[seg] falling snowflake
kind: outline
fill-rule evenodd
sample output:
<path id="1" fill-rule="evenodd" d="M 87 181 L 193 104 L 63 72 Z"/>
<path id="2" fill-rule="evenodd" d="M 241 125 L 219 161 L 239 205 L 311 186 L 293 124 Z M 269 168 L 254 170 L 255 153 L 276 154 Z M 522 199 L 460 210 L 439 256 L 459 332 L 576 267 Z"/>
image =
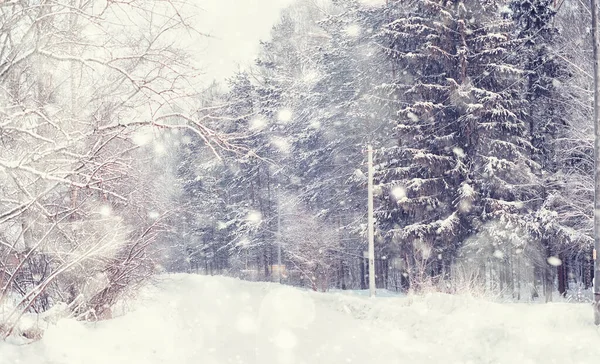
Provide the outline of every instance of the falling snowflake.
<path id="1" fill-rule="evenodd" d="M 456 148 L 453 148 L 453 153 L 459 158 L 463 158 L 465 157 L 465 153 L 463 149 L 458 147 L 454 147 Z"/>
<path id="2" fill-rule="evenodd" d="M 472 207 L 472 202 L 468 200 L 461 200 L 459 204 L 458 208 L 461 213 L 469 213 Z"/>
<path id="3" fill-rule="evenodd" d="M 349 36 L 352 37 L 358 37 L 361 33 L 361 29 L 359 25 L 357 24 L 350 24 L 344 29 L 344 33 Z"/>
<path id="4" fill-rule="evenodd" d="M 247 222 L 253 225 L 259 225 L 262 221 L 262 214 L 258 211 L 252 210 L 254 211 L 250 211 L 247 216 L 246 219 Z"/>
<path id="5" fill-rule="evenodd" d="M 246 238 L 244 237 L 235 245 L 238 247 L 246 247 L 250 245 L 250 241 Z"/>
<path id="6" fill-rule="evenodd" d="M 132 139 L 133 143 L 139 146 L 143 146 L 147 144 L 152 141 L 154 137 L 151 131 L 147 129 L 140 129 L 133 134 Z"/>
<path id="7" fill-rule="evenodd" d="M 291 110 L 286 108 L 285 109 L 281 109 L 278 113 L 277 117 L 279 121 L 283 123 L 287 123 L 291 121 L 293 116 L 293 114 Z"/>
<path id="8" fill-rule="evenodd" d="M 258 116 L 250 120 L 249 126 L 251 130 L 259 131 L 264 129 L 268 124 L 268 122 L 265 118 L 261 116 Z"/>
<path id="9" fill-rule="evenodd" d="M 103 205 L 100 209 L 99 214 L 105 217 L 111 216 L 112 211 L 111 207 L 107 205 Z"/>
<path id="10" fill-rule="evenodd" d="M 311 122 L 309 126 L 313 129 L 320 129 L 321 127 L 321 123 L 317 120 L 315 120 Z"/>
<path id="11" fill-rule="evenodd" d="M 166 153 L 166 149 L 163 143 L 157 142 L 155 143 L 154 144 L 154 151 L 156 155 L 163 155 Z"/>
<path id="12" fill-rule="evenodd" d="M 313 84 L 319 80 L 321 76 L 320 76 L 319 72 L 313 69 L 309 69 L 304 72 L 302 76 L 302 81 L 305 83 L 310 85 Z"/>
<path id="13" fill-rule="evenodd" d="M 558 257 L 552 256 L 547 259 L 548 264 L 552 265 L 553 266 L 557 267 L 561 265 L 562 265 L 562 261 Z"/>
<path id="14" fill-rule="evenodd" d="M 391 190 L 391 194 L 397 202 L 398 201 L 402 201 L 407 197 L 406 190 L 404 187 L 400 186 L 396 186 Z"/>
<path id="15" fill-rule="evenodd" d="M 289 152 L 291 148 L 291 144 L 289 143 L 288 139 L 283 137 L 276 136 L 272 138 L 271 139 L 271 144 L 279 151 L 283 153 L 287 153 Z"/>
<path id="16" fill-rule="evenodd" d="M 418 122 L 419 120 L 418 116 L 415 114 L 411 112 L 408 112 L 406 116 L 407 116 L 407 118 L 413 122 Z"/>

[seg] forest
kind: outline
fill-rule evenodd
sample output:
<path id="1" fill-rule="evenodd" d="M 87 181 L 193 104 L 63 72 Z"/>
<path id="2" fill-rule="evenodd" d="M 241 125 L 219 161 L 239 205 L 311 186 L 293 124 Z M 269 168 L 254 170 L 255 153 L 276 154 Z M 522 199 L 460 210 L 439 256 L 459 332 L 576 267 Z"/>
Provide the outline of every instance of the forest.
<path id="1" fill-rule="evenodd" d="M 79 319 L 93 320 L 111 317 L 111 305 L 159 272 L 186 272 L 229 276 L 256 281 L 274 281 L 320 291 L 367 289 L 367 145 L 373 145 L 375 177 L 375 277 L 377 288 L 400 292 L 474 293 L 523 301 L 550 301 L 558 295 L 572 300 L 589 300 L 593 275 L 594 177 L 593 62 L 589 3 L 575 0 L 299 0 L 286 8 L 251 66 L 241 68 L 225 82 L 200 83 L 196 39 L 209 36 L 190 24 L 190 5 L 166 0 L 58 1 L 17 0 L 0 2 L 0 334 L 8 336 L 26 312 L 42 313 L 56 307 Z"/>
<path id="2" fill-rule="evenodd" d="M 230 275 L 256 280 L 275 280 L 316 289 L 366 289 L 366 147 L 371 142 L 375 148 L 376 280 L 378 288 L 400 291 L 438 290 L 448 292 L 474 291 L 522 300 L 552 299 L 552 293 L 582 298 L 593 280 L 593 181 L 592 64 L 589 6 L 581 2 L 541 0 L 491 1 L 391 1 L 379 6 L 347 0 L 325 6 L 304 0 L 288 8 L 272 32 L 272 40 L 263 43 L 255 66 L 231 77 L 225 92 L 217 84 L 208 96 L 208 105 L 223 104 L 218 123 L 228 135 L 241 135 L 246 153 L 218 157 L 201 143 L 188 143 L 177 152 L 176 176 L 182 184 L 181 205 L 189 208 L 178 217 L 183 224 L 171 269 Z"/>

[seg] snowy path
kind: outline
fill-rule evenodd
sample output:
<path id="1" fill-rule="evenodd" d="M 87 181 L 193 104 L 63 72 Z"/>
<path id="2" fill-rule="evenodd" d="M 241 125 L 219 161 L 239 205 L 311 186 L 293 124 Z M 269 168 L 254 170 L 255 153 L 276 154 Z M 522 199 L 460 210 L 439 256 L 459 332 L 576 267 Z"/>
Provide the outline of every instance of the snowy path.
<path id="1" fill-rule="evenodd" d="M 227 278 L 178 275 L 163 279 L 159 287 L 147 291 L 135 306 L 135 310 L 125 316 L 90 326 L 66 320 L 51 328 L 41 342 L 25 347 L 0 344 L 0 364 L 171 364 L 280 363 L 284 364 L 377 363 L 589 363 L 598 362 L 600 355 L 600 335 L 591 322 L 591 309 L 588 305 L 567 304 L 533 305 L 497 304 L 479 300 L 438 294 L 415 298 L 381 298 L 373 299 L 336 294 L 317 294 L 271 284 L 242 282 Z"/>

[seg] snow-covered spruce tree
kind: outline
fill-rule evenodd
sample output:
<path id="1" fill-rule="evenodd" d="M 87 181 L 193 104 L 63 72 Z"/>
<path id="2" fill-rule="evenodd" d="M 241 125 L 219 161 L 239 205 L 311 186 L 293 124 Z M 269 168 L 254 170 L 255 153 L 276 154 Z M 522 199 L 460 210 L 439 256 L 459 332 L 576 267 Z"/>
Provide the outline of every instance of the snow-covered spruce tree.
<path id="1" fill-rule="evenodd" d="M 272 247 L 274 238 L 275 185 L 272 168 L 273 163 L 270 142 L 268 137 L 271 124 L 267 110 L 277 94 L 268 92 L 252 83 L 247 73 L 237 73 L 228 82 L 229 90 L 218 91 L 216 97 L 206 101 L 213 111 L 207 118 L 216 120 L 219 128 L 235 138 L 240 147 L 216 153 L 203 143 L 191 142 L 180 149 L 179 175 L 184 191 L 181 198 L 185 213 L 180 229 L 181 241 L 177 255 L 186 259 L 188 268 L 196 268 L 208 274 L 225 273 L 251 279 L 263 279 L 270 276 L 274 255 Z"/>
<path id="2" fill-rule="evenodd" d="M 292 196 L 297 203 L 304 205 L 317 219 L 334 226 L 335 207 L 340 206 L 335 194 L 336 189 L 343 188 L 344 183 L 336 183 L 330 177 L 337 168 L 333 159 L 335 153 L 329 140 L 336 137 L 328 127 L 331 106 L 323 95 L 330 89 L 327 82 L 322 82 L 323 72 L 320 62 L 324 33 L 316 24 L 319 14 L 313 4 L 300 2 L 285 10 L 280 21 L 272 30 L 272 41 L 263 44 L 257 66 L 253 71 L 257 80 L 256 88 L 261 100 L 257 114 L 266 122 L 259 132 L 265 146 L 256 149 L 257 155 L 270 160 L 273 173 L 273 187 L 277 189 L 275 194 L 274 207 L 279 203 L 279 221 L 285 231 L 298 231 L 306 228 L 303 222 L 288 214 L 280 212 L 290 208 L 291 200 L 284 196 Z M 284 262 L 299 264 L 297 261 L 289 260 L 291 252 L 289 243 L 283 250 Z M 301 241 L 307 235 L 301 234 L 297 237 L 281 237 L 285 240 Z M 310 276 L 303 282 L 310 283 Z M 298 274 L 306 276 L 306 272 Z"/>
<path id="3" fill-rule="evenodd" d="M 404 269 L 414 287 L 423 282 L 417 282 L 417 276 L 429 275 L 433 265 L 448 246 L 460 242 L 462 233 L 456 231 L 459 215 L 453 204 L 457 197 L 455 193 L 462 181 L 451 174 L 452 168 L 461 168 L 459 176 L 465 174 L 464 167 L 454 150 L 456 130 L 439 127 L 443 120 L 449 124 L 458 117 L 449 99 L 450 87 L 446 81 L 445 68 L 457 70 L 455 59 L 438 54 L 437 58 L 429 54 L 434 45 L 423 42 L 428 39 L 438 44 L 442 33 L 431 26 L 439 15 L 433 4 L 424 3 L 405 13 L 401 14 L 384 28 L 379 37 L 382 46 L 388 50 L 388 55 L 395 64 L 398 72 L 393 82 L 382 87 L 389 90 L 390 99 L 397 111 L 395 135 L 398 145 L 386 148 L 381 154 L 386 162 L 381 166 L 380 183 L 385 189 L 383 196 L 385 207 L 378 217 L 378 222 L 390 239 L 399 245 L 398 253 L 404 260 Z M 413 6 L 404 3 L 395 5 L 403 8 Z M 417 266 L 425 267 L 425 271 L 417 272 Z M 449 237 L 455 241 L 440 241 Z M 445 257 L 452 257 L 454 251 Z"/>
<path id="4" fill-rule="evenodd" d="M 232 173 L 219 156 L 222 152 L 217 155 L 207 146 L 197 141 L 187 132 L 177 150 L 176 174 L 178 181 L 181 186 L 181 192 L 177 199 L 179 204 L 177 214 L 178 222 L 175 226 L 178 232 L 178 238 L 172 240 L 169 256 L 169 269 L 173 271 L 184 271 L 203 272 L 207 274 L 223 274 L 228 266 L 229 252 L 223 248 L 228 242 L 231 225 L 227 223 L 231 218 L 232 212 L 229 199 L 228 182 L 232 177 Z M 223 101 L 217 98 L 207 101 L 213 106 L 218 105 Z"/>
<path id="5" fill-rule="evenodd" d="M 329 140 L 337 138 L 324 120 L 329 121 L 331 105 L 324 96 L 327 91 L 331 91 L 327 82 L 322 82 L 323 72 L 320 58 L 323 53 L 321 45 L 326 35 L 315 22 L 320 16 L 314 4 L 298 3 L 284 11 L 280 22 L 272 29 L 272 41 L 263 43 L 257 66 L 252 71 L 259 100 L 256 105 L 257 117 L 253 122 L 255 131 L 250 141 L 259 157 L 271 163 L 267 165 L 272 172 L 272 187 L 277 189 L 273 207 L 278 203 L 288 205 L 286 197 L 278 200 L 277 196 L 298 196 L 298 201 L 309 208 L 320 218 L 331 218 L 335 211 L 330 206 L 340 206 L 334 191 L 343 187 L 344 183 L 336 183 L 329 177 L 343 178 L 342 173 L 335 174 L 336 166 L 334 161 L 335 151 L 331 147 Z M 285 228 L 301 223 L 292 217 L 281 214 L 280 221 Z M 334 224 L 332 218 L 329 223 Z"/>
<path id="6" fill-rule="evenodd" d="M 337 214 L 344 240 L 344 251 L 349 254 L 341 259 L 352 271 L 360 271 L 360 282 L 363 289 L 366 285 L 363 259 L 364 243 L 366 236 L 365 225 L 356 225 L 354 221 L 365 221 L 365 205 L 366 183 L 363 173 L 356 174 L 357 169 L 365 172 L 366 147 L 370 142 L 377 150 L 392 141 L 388 138 L 393 126 L 385 98 L 376 87 L 391 76 L 393 72 L 382 49 L 374 41 L 373 36 L 387 20 L 387 8 L 382 6 L 364 6 L 361 2 L 353 0 L 335 1 L 334 13 L 321 21 L 319 25 L 327 34 L 327 41 L 321 44 L 319 63 L 322 76 L 317 88 L 320 102 L 326 111 L 315 116 L 321 126 L 320 131 L 324 142 L 320 148 L 326 151 L 324 165 L 331 164 L 335 166 L 334 170 L 319 168 L 316 175 L 327 177 L 314 179 L 330 191 L 331 197 L 328 210 Z M 388 246 L 377 232 L 376 257 L 376 284 L 380 287 L 387 287 L 388 267 L 386 258 L 389 254 Z"/>
<path id="7" fill-rule="evenodd" d="M 370 135 L 377 133 L 384 135 L 386 130 L 379 113 L 379 108 L 370 92 L 375 79 L 383 74 L 381 65 L 385 59 L 370 38 L 372 33 L 383 21 L 380 8 L 364 8 L 356 1 L 337 1 L 334 6 L 329 6 L 326 10 L 315 8 L 315 3 L 300 3 L 287 10 L 281 22 L 273 31 L 273 40 L 265 45 L 257 71 L 263 84 L 280 90 L 280 104 L 284 112 L 277 117 L 277 127 L 272 131 L 277 153 L 273 158 L 278 161 L 286 190 L 298 196 L 301 202 L 328 225 L 335 226 L 341 230 L 340 239 L 344 236 L 346 254 L 339 255 L 340 270 L 337 283 L 341 287 L 348 269 L 355 269 L 354 276 L 359 276 L 361 260 L 349 257 L 362 257 L 361 230 L 353 225 L 364 216 L 364 202 L 365 187 L 351 181 L 364 156 L 364 149 Z M 330 15 L 317 22 L 324 12 Z M 383 279 L 385 272 L 378 275 Z M 372 67 L 374 61 L 379 67 Z"/>
<path id="8" fill-rule="evenodd" d="M 363 12 L 355 0 L 326 9 L 334 14 L 319 22 L 325 13 L 312 2 L 301 2 L 284 11 L 281 22 L 273 28 L 271 41 L 263 42 L 256 67 L 232 78 L 229 91 L 223 96 L 224 106 L 220 113 L 231 121 L 219 125 L 231 134 L 241 134 L 249 153 L 225 156 L 220 163 L 205 162 L 200 155 L 210 156 L 196 147 L 181 152 L 183 157 L 194 161 L 182 163 L 180 171 L 186 191 L 183 200 L 189 200 L 192 215 L 199 215 L 192 210 L 200 208 L 212 211 L 218 207 L 193 194 L 211 175 L 227 197 L 227 207 L 214 212 L 216 216 L 227 210 L 220 224 L 226 226 L 227 242 L 219 251 L 229 251 L 231 267 L 236 270 L 234 262 L 243 256 L 249 270 L 261 270 L 268 277 L 270 267 L 275 261 L 275 238 L 278 196 L 294 196 L 316 219 L 329 227 L 342 230 L 336 237 L 350 243 L 345 248 L 350 254 L 338 253 L 335 263 L 340 268 L 334 283 L 340 287 L 346 284 L 349 269 L 355 269 L 351 276 L 361 275 L 357 257 L 361 255 L 360 229 L 354 227 L 364 214 L 364 187 L 349 183 L 362 160 L 367 131 L 379 120 L 373 113 L 377 109 L 368 94 L 372 75 L 380 69 L 367 66 L 378 49 L 369 44 L 370 33 L 375 26 L 372 20 L 383 18 Z M 283 213 L 279 220 L 286 229 L 303 223 Z M 260 224 L 248 223 L 246 216 L 260 216 Z M 288 208 L 289 198 L 282 197 L 282 208 Z M 186 218 L 194 224 L 199 225 L 198 219 Z M 212 166 L 198 173 L 199 166 Z M 284 249 L 284 263 L 288 257 Z"/>
<path id="9" fill-rule="evenodd" d="M 563 261 L 570 252 L 566 252 L 570 234 L 566 233 L 559 223 L 557 209 L 561 204 L 560 200 L 565 191 L 559 173 L 561 167 L 558 160 L 559 140 L 566 135 L 566 118 L 567 90 L 562 86 L 567 80 L 568 74 L 565 61 L 556 55 L 558 30 L 552 21 L 555 15 L 552 0 L 513 0 L 510 5 L 516 28 L 516 35 L 521 43 L 519 47 L 522 66 L 527 73 L 527 81 L 525 97 L 529 104 L 529 109 L 523 118 L 529 126 L 534 153 L 533 158 L 541 166 L 535 172 L 540 181 L 539 195 L 532 203 L 532 210 L 539 227 L 533 234 L 540 242 L 544 250 L 545 258 L 542 266 L 536 266 L 536 280 L 542 280 L 547 301 L 553 289 L 554 271 L 555 267 L 547 263 L 548 258 L 559 256 Z M 564 295 L 567 281 L 564 267 L 559 267 L 559 292 Z"/>
<path id="10" fill-rule="evenodd" d="M 418 289 L 419 280 L 447 273 L 463 243 L 491 257 L 496 250 L 521 251 L 526 242 L 531 218 L 527 213 L 528 204 L 534 194 L 537 178 L 532 171 L 540 166 L 530 158 L 533 150 L 524 116 L 528 102 L 522 98 L 523 73 L 513 55 L 515 44 L 510 38 L 511 21 L 503 18 L 496 2 L 464 1 L 424 1 L 402 1 L 397 4 L 407 12 L 389 23 L 380 36 L 381 45 L 388 49 L 390 58 L 397 62 L 398 76 L 390 87 L 398 101 L 397 147 L 385 150 L 391 161 L 384 171 L 385 199 L 389 207 L 384 223 L 390 234 L 402 246 L 401 251 L 414 288 Z M 480 234 L 487 235 L 486 246 L 469 244 L 468 238 Z M 508 235 L 519 231 L 517 242 Z"/>
<path id="11" fill-rule="evenodd" d="M 272 267 L 276 262 L 275 241 L 278 179 L 275 166 L 277 145 L 272 139 L 271 133 L 276 126 L 276 111 L 280 93 L 276 86 L 252 84 L 250 75 L 244 73 L 237 76 L 230 81 L 231 89 L 227 96 L 227 116 L 233 120 L 231 126 L 236 134 L 244 136 L 243 141 L 245 148 L 244 153 L 231 156 L 224 161 L 232 176 L 226 185 L 233 215 L 228 223 L 233 227 L 228 249 L 232 253 L 237 269 L 249 270 L 259 275 L 254 279 L 272 279 Z"/>

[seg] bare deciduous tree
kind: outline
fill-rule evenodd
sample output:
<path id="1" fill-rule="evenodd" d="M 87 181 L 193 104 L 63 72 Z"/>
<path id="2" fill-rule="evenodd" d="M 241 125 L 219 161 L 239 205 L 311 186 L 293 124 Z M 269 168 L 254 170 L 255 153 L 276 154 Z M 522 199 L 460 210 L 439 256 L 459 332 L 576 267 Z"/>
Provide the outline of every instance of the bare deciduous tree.
<path id="1" fill-rule="evenodd" d="M 62 301 L 72 314 L 85 318 L 102 317 L 124 289 L 145 279 L 159 263 L 148 251 L 150 244 L 168 230 L 169 199 L 157 197 L 164 187 L 154 183 L 164 175 L 157 164 L 165 150 L 160 144 L 149 145 L 155 133 L 168 131 L 176 139 L 179 130 L 190 130 L 213 149 L 233 147 L 226 137 L 206 127 L 205 121 L 211 118 L 211 110 L 198 110 L 195 106 L 198 70 L 191 64 L 180 40 L 197 34 L 181 10 L 187 5 L 166 0 L 99 1 L 70 0 L 48 1 L 19 0 L 0 3 L 0 129 L 0 334 L 9 336 L 24 313 L 44 311 Z"/>

